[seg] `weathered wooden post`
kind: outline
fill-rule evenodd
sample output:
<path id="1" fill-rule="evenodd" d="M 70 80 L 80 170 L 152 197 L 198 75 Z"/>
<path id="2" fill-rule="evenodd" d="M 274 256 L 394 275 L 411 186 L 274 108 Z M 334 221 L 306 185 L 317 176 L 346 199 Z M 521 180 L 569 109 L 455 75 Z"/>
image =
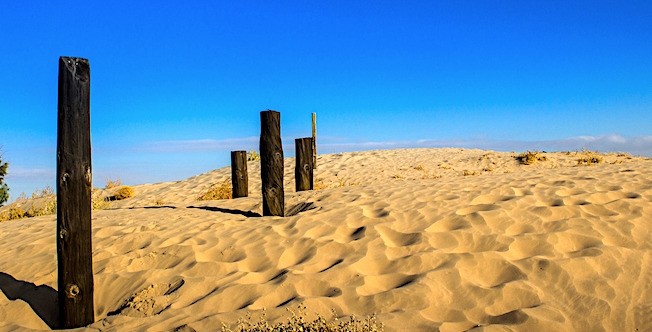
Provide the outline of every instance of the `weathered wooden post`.
<path id="1" fill-rule="evenodd" d="M 317 168 L 317 158 L 316 137 L 316 113 L 312 112 L 312 150 L 313 166 L 313 170 Z"/>
<path id="2" fill-rule="evenodd" d="M 94 322 L 92 254 L 91 215 L 91 188 L 92 184 L 90 126 L 90 67 L 87 58 L 60 57 L 58 79 L 58 121 L 57 144 L 57 229 L 58 294 L 59 324 L 61 328 L 75 328 L 85 326 Z"/>
<path id="3" fill-rule="evenodd" d="M 284 160 L 280 130 L 280 113 L 272 110 L 269 110 L 260 112 L 261 120 L 261 129 L 260 144 L 259 148 L 261 156 L 261 173 L 262 187 L 263 209 L 263 216 L 284 216 L 284 185 L 283 181 L 284 169 Z"/>
<path id="4" fill-rule="evenodd" d="M 307 138 L 301 138 L 295 139 L 296 159 L 295 174 L 296 187 L 296 192 L 308 190 L 313 190 L 314 186 L 313 177 L 313 139 L 309 137 Z"/>
<path id="5" fill-rule="evenodd" d="M 247 197 L 248 195 L 248 183 L 247 160 L 247 155 L 246 151 L 231 151 L 231 165 L 232 187 L 232 198 Z"/>

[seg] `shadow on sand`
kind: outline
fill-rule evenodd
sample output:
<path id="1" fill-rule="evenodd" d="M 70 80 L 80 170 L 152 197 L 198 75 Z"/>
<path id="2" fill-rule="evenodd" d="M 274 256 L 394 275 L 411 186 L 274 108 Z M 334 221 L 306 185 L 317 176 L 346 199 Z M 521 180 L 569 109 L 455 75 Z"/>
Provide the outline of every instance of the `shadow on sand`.
<path id="1" fill-rule="evenodd" d="M 226 213 L 229 214 L 233 214 L 242 215 L 246 217 L 260 217 L 262 216 L 258 213 L 251 211 L 247 211 L 232 209 L 222 208 L 218 207 L 200 206 L 188 206 L 188 208 L 199 209 L 216 212 Z"/>
<path id="2" fill-rule="evenodd" d="M 34 284 L 26 281 L 18 280 L 6 273 L 0 271 L 0 289 L 10 301 L 21 300 L 27 303 L 32 309 L 51 329 L 55 329 L 58 325 L 58 310 L 57 299 L 58 295 L 56 290 L 49 286 L 45 285 L 37 286 Z"/>

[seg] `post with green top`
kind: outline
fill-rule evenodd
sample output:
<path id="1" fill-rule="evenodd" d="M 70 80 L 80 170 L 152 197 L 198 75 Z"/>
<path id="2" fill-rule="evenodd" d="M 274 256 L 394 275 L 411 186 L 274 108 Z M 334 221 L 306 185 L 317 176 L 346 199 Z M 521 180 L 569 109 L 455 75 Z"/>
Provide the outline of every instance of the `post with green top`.
<path id="1" fill-rule="evenodd" d="M 312 151 L 313 165 L 313 169 L 317 169 L 317 157 L 316 138 L 317 134 L 316 129 L 316 113 L 312 112 Z"/>
<path id="2" fill-rule="evenodd" d="M 92 254 L 91 213 L 91 189 L 92 183 L 90 125 L 90 67 L 87 59 L 70 57 L 59 57 L 58 92 L 57 170 L 57 225 L 56 236 L 57 244 L 59 324 L 61 328 L 76 328 L 85 326 L 94 322 Z"/>

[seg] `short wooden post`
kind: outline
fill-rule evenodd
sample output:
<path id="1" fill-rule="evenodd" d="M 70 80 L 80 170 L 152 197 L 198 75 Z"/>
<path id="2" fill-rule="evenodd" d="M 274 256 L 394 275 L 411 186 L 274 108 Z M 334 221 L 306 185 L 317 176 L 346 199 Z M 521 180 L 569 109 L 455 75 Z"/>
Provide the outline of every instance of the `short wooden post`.
<path id="1" fill-rule="evenodd" d="M 295 174 L 296 188 L 296 192 L 308 190 L 313 190 L 314 186 L 313 177 L 313 139 L 309 137 L 307 138 L 301 138 L 295 139 L 296 159 Z"/>
<path id="2" fill-rule="evenodd" d="M 90 67 L 87 59 L 67 57 L 59 57 L 58 92 L 57 172 L 57 233 L 58 291 L 59 325 L 63 328 L 75 328 L 85 326 L 94 322 L 92 254 L 91 215 L 91 189 L 92 183 L 90 125 Z"/>
<path id="3" fill-rule="evenodd" d="M 231 165 L 232 187 L 232 198 L 247 197 L 248 195 L 248 184 L 247 161 L 247 155 L 246 151 L 231 151 Z"/>
<path id="4" fill-rule="evenodd" d="M 317 169 L 317 158 L 316 137 L 316 113 L 312 113 L 312 151 L 313 165 L 313 169 Z"/>
<path id="5" fill-rule="evenodd" d="M 272 110 L 269 110 L 260 112 L 261 122 L 261 129 L 260 144 L 259 148 L 261 157 L 261 173 L 262 187 L 263 209 L 263 216 L 284 216 L 284 185 L 283 181 L 284 169 L 284 160 L 280 130 L 280 113 Z"/>

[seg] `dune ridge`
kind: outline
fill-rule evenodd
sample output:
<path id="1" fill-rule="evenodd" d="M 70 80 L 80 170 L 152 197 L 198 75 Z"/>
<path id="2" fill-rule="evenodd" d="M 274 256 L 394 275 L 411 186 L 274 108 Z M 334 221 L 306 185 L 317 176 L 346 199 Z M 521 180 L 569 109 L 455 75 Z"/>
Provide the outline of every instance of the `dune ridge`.
<path id="1" fill-rule="evenodd" d="M 111 209 L 93 211 L 93 252 L 96 322 L 84 330 L 118 331 L 131 330 L 172 331 L 178 328 L 200 331 L 218 330 L 223 323 L 231 326 L 248 312 L 258 316 L 264 308 L 270 321 L 284 321 L 288 308 L 303 302 L 310 313 L 330 317 L 333 309 L 338 316 L 376 314 L 388 331 L 463 331 L 476 329 L 527 331 L 643 331 L 652 329 L 652 160 L 615 154 L 605 155 L 602 164 L 578 166 L 578 153 L 546 153 L 547 160 L 523 166 L 512 153 L 458 149 L 403 149 L 324 155 L 318 157 L 317 182 L 322 190 L 294 193 L 292 158 L 286 160 L 286 210 L 294 212 L 288 217 L 261 217 L 259 165 L 249 162 L 250 197 L 232 200 L 196 201 L 197 197 L 212 185 L 230 178 L 230 168 L 211 171 L 182 181 L 134 186 L 135 197 L 111 203 Z M 56 273 L 55 216 L 0 222 L 0 330 L 44 330 L 55 323 Z"/>

